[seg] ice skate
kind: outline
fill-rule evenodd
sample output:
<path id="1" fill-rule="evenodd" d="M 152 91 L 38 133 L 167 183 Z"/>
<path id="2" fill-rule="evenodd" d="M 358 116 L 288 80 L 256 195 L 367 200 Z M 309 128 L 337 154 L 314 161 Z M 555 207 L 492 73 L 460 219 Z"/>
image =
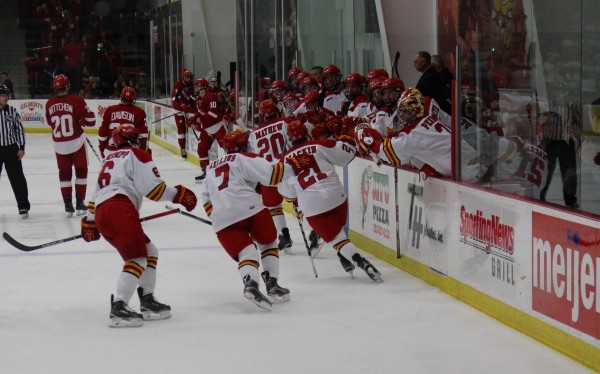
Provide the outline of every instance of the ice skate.
<path id="1" fill-rule="evenodd" d="M 244 296 L 255 304 L 260 308 L 271 311 L 272 305 L 268 298 L 259 291 L 258 284 L 257 282 L 251 279 L 248 274 L 244 279 Z"/>
<path id="2" fill-rule="evenodd" d="M 73 214 L 75 211 L 70 197 L 63 197 L 64 202 L 65 206 L 65 211 L 67 214 L 67 218 L 69 218 L 73 217 Z"/>
<path id="3" fill-rule="evenodd" d="M 195 178 L 195 182 L 198 183 L 202 183 L 204 180 L 206 176 L 206 171 L 203 170 L 201 175 L 200 175 L 196 177 Z"/>
<path id="4" fill-rule="evenodd" d="M 290 301 L 290 293 L 289 289 L 279 286 L 276 278 L 270 277 L 270 273 L 266 271 L 261 274 L 266 286 L 267 291 L 267 295 L 273 304 L 282 303 Z"/>
<path id="5" fill-rule="evenodd" d="M 372 280 L 378 282 L 383 282 L 381 275 L 377 269 L 367 260 L 363 257 L 359 253 L 354 254 L 352 259 L 354 260 L 359 268 L 363 269 Z"/>
<path id="6" fill-rule="evenodd" d="M 123 301 L 114 301 L 114 295 L 111 295 L 110 327 L 138 327 L 143 325 L 143 316 L 133 310 Z"/>
<path id="7" fill-rule="evenodd" d="M 311 256 L 311 257 L 316 258 L 316 257 L 322 248 L 325 242 L 324 241 L 314 230 L 311 230 L 309 237 L 310 243 L 309 252 Z"/>
<path id="8" fill-rule="evenodd" d="M 77 196 L 76 197 L 76 215 L 79 216 L 85 215 L 87 212 L 87 207 L 85 203 L 81 197 Z"/>
<path id="9" fill-rule="evenodd" d="M 283 250 L 286 254 L 291 254 L 291 250 L 293 242 L 290 236 L 289 231 L 290 230 L 286 227 L 282 229 L 282 233 L 278 236 L 279 241 L 278 243 L 278 247 L 280 251 Z"/>
<path id="10" fill-rule="evenodd" d="M 353 272 L 355 269 L 355 265 L 350 261 L 343 256 L 338 252 L 337 254 L 341 264 L 344 270 L 345 271 L 349 273 L 352 278 L 353 276 Z"/>
<path id="11" fill-rule="evenodd" d="M 187 159 L 187 151 L 185 149 L 181 149 L 181 156 L 184 160 Z"/>
<path id="12" fill-rule="evenodd" d="M 171 306 L 161 303 L 154 297 L 152 293 L 144 295 L 142 288 L 138 288 L 137 292 L 140 299 L 140 309 L 144 320 L 158 320 L 167 319 L 171 317 Z"/>
<path id="13" fill-rule="evenodd" d="M 29 218 L 28 210 L 26 209 L 21 209 L 19 210 L 19 214 L 21 218 L 21 219 L 25 219 Z"/>

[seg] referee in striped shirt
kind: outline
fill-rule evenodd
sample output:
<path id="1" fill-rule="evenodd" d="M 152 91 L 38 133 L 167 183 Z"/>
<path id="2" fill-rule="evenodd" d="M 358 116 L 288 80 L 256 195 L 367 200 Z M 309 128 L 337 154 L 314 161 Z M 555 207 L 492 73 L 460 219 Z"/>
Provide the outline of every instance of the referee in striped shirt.
<path id="1" fill-rule="evenodd" d="M 10 91 L 3 83 L 0 87 L 0 176 L 2 171 L 3 165 L 5 165 L 7 174 L 17 201 L 19 213 L 22 219 L 28 218 L 28 213 L 30 209 L 30 204 L 28 198 L 28 189 L 26 180 L 23 171 L 21 160 L 24 156 L 25 139 L 24 132 L 20 117 L 16 109 L 8 105 L 9 95 Z"/>

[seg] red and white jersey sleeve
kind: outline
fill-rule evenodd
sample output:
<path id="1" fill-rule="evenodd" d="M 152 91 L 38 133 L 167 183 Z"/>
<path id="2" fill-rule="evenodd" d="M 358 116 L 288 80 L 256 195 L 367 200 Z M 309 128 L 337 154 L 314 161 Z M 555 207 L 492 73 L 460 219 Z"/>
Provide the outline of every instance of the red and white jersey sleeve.
<path id="1" fill-rule="evenodd" d="M 323 104 L 323 108 L 327 109 L 336 114 L 339 114 L 341 111 L 343 103 L 348 100 L 343 93 L 336 93 L 328 92 L 325 97 Z"/>
<path id="2" fill-rule="evenodd" d="M 306 165 L 302 165 L 301 170 L 295 170 L 289 178 L 287 172 L 282 183 L 277 187 L 280 194 L 289 198 L 297 198 L 299 206 L 305 215 L 309 217 L 325 212 L 338 206 L 346 200 L 344 189 L 335 170 L 335 166 L 346 166 L 355 156 L 355 148 L 347 143 L 331 140 L 314 140 L 295 146 L 286 153 L 284 160 L 288 160 L 298 155 L 310 155 L 310 161 Z"/>
<path id="3" fill-rule="evenodd" d="M 259 194 L 255 190 L 258 183 L 265 185 L 277 185 L 282 179 L 284 171 L 283 162 L 273 165 L 257 155 L 250 153 L 233 153 L 224 156 L 210 163 L 206 170 L 207 174 L 204 183 L 204 190 L 202 194 L 204 209 L 211 218 L 213 229 L 218 231 L 232 224 L 255 215 L 264 208 Z"/>
<path id="4" fill-rule="evenodd" d="M 166 183 L 161 179 L 160 175 L 149 154 L 143 150 L 133 147 L 124 147 L 108 155 L 102 163 L 101 170 L 98 177 L 95 193 L 93 199 L 93 203 L 96 207 L 108 199 L 118 194 L 126 195 L 135 206 L 139 210 L 145 197 L 155 201 L 172 201 L 177 191 L 173 188 L 167 188 Z"/>
<path id="5" fill-rule="evenodd" d="M 369 104 L 367 95 L 362 94 L 355 98 L 350 105 L 348 109 L 348 114 L 347 112 L 348 117 L 358 118 L 362 118 L 366 119 L 370 113 Z"/>
<path id="6" fill-rule="evenodd" d="M 404 127 L 396 137 L 384 139 L 378 155 L 381 159 L 395 166 L 405 165 L 421 169 L 427 164 L 444 177 L 450 177 L 452 172 L 451 153 L 451 133 L 450 128 L 433 116 L 428 116 L 408 126 Z M 475 181 L 480 172 L 480 166 L 477 160 L 479 154 L 463 139 L 461 148 L 462 156 L 462 175 L 464 181 Z"/>
<path id="7" fill-rule="evenodd" d="M 372 119 L 370 123 L 371 127 L 376 130 L 380 133 L 382 137 L 386 138 L 387 137 L 394 132 L 394 119 L 397 115 L 397 111 L 395 111 L 391 114 L 385 110 L 381 110 L 376 112 Z"/>
<path id="8" fill-rule="evenodd" d="M 441 109 L 439 105 L 436 100 L 430 97 L 425 97 L 425 108 L 424 117 L 430 116 L 430 115 L 435 117 L 441 122 L 445 124 L 446 126 L 451 127 L 451 116 Z"/>
<path id="9" fill-rule="evenodd" d="M 253 130 L 249 135 L 249 151 L 258 155 L 271 163 L 275 163 L 282 159 L 287 148 L 288 141 L 286 132 L 289 119 L 279 118 L 267 122 L 257 129 Z"/>
<path id="10" fill-rule="evenodd" d="M 103 116 L 102 123 L 98 132 L 98 137 L 101 150 L 115 151 L 116 149 L 110 138 L 114 129 L 121 125 L 129 125 L 135 127 L 140 135 L 140 139 L 147 139 L 148 133 L 145 111 L 141 108 L 134 105 L 117 104 L 107 108 Z"/>
<path id="11" fill-rule="evenodd" d="M 85 135 L 83 130 L 83 126 L 95 126 L 95 115 L 88 107 L 83 98 L 73 95 L 66 95 L 49 98 L 46 104 L 46 119 L 49 125 L 52 129 L 52 136 L 54 144 L 55 152 L 59 154 L 68 154 L 73 153 L 80 149 L 83 145 L 85 141 Z"/>

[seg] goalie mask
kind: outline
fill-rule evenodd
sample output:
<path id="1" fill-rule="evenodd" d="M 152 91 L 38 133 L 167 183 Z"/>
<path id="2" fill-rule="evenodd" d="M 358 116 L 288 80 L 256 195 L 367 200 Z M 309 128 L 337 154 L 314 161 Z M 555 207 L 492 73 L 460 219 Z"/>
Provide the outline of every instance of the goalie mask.
<path id="1" fill-rule="evenodd" d="M 423 118 L 425 113 L 425 105 L 423 96 L 419 95 L 411 96 L 402 97 L 398 102 L 397 107 L 398 111 L 398 115 L 401 121 L 406 125 L 407 125 L 418 119 Z"/>

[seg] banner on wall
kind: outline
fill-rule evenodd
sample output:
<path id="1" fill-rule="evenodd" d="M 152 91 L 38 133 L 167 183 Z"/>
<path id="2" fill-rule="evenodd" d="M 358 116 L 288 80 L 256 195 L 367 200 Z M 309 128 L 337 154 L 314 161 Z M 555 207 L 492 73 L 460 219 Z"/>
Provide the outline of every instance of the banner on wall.
<path id="1" fill-rule="evenodd" d="M 598 324 L 600 313 L 600 229 L 537 212 L 532 212 L 532 246 L 531 250 L 532 262 L 532 309 L 552 319 L 593 337 L 600 339 L 600 324 Z"/>
<path id="2" fill-rule="evenodd" d="M 398 174 L 398 220 L 400 232 L 400 246 L 402 254 L 418 261 L 443 274 L 448 274 L 448 252 L 447 245 L 449 231 L 447 222 L 448 208 L 448 199 L 445 185 L 441 180 L 431 179 L 420 183 L 418 173 L 399 169 Z"/>
<path id="3" fill-rule="evenodd" d="M 394 187 L 394 169 L 388 166 L 377 166 L 371 161 L 356 157 L 352 162 L 352 167 L 348 169 L 348 197 L 350 202 L 360 201 L 359 204 L 349 204 L 350 229 L 363 235 L 387 247 L 391 250 L 396 251 L 396 216 L 394 207 L 396 206 Z"/>
<path id="4" fill-rule="evenodd" d="M 48 99 L 32 99 L 30 100 L 11 100 L 9 104 L 17 109 L 21 118 L 24 128 L 48 128 L 45 116 L 45 105 Z M 109 106 L 114 105 L 120 102 L 119 100 L 86 100 L 87 107 L 96 115 L 96 127 L 100 126 L 103 114 Z"/>
<path id="5" fill-rule="evenodd" d="M 458 246 L 457 257 L 452 260 L 456 262 L 456 278 L 479 289 L 483 289 L 497 298 L 514 304 L 516 299 L 516 259 L 519 258 L 517 251 L 526 251 L 526 248 L 517 248 L 516 230 L 519 220 L 514 204 L 509 200 L 497 197 L 461 191 L 459 195 L 458 210 L 453 214 L 459 222 L 458 231 Z"/>

